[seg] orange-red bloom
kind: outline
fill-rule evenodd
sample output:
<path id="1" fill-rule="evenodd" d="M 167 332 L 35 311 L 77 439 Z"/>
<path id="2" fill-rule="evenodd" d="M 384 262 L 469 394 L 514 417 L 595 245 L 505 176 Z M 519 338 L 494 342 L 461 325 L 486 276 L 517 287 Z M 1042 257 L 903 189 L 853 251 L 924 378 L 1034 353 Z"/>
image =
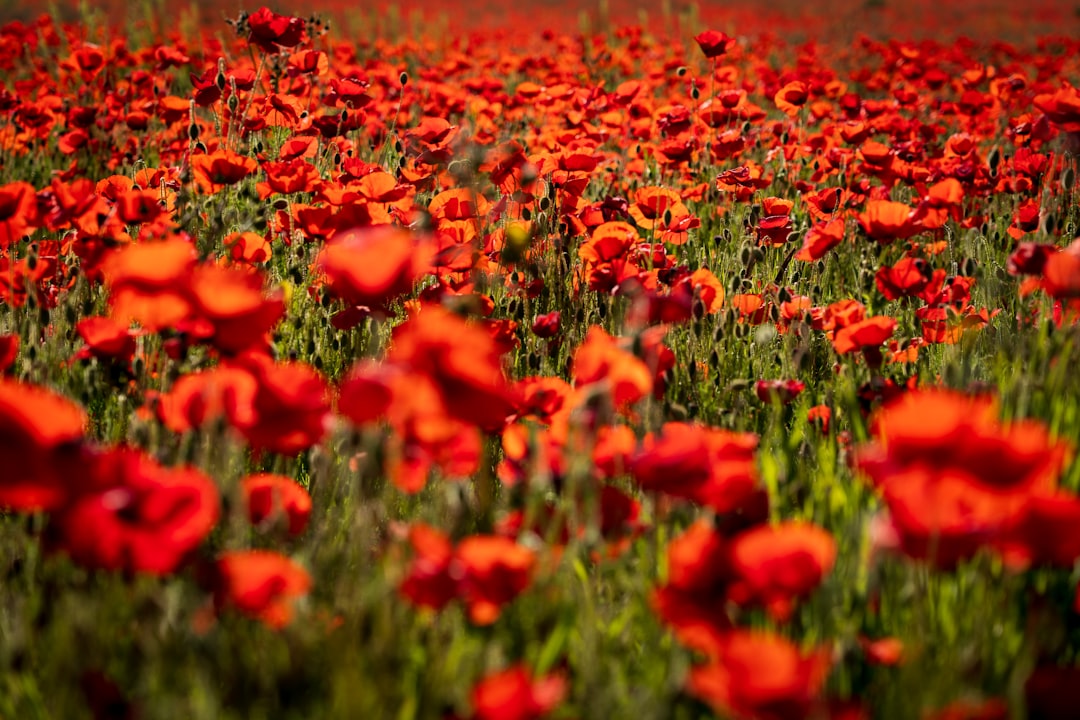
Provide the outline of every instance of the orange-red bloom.
<path id="1" fill-rule="evenodd" d="M 835 541 L 829 533 L 819 527 L 805 523 L 789 522 L 778 525 L 763 525 L 746 531 L 733 539 L 730 550 L 730 563 L 735 579 L 728 591 L 729 598 L 742 605 L 757 603 L 764 605 L 774 617 L 783 620 L 789 616 L 795 600 L 809 595 L 832 569 L 837 550 Z"/>
<path id="2" fill-rule="evenodd" d="M 475 720 L 537 720 L 553 710 L 562 700 L 566 693 L 566 682 L 561 675 L 550 675 L 533 679 L 525 666 L 516 666 L 506 670 L 486 676 L 474 686 L 471 696 Z"/>
<path id="3" fill-rule="evenodd" d="M 920 232 L 921 228 L 914 219 L 914 210 L 906 204 L 884 200 L 869 200 L 864 211 L 858 215 L 858 221 L 867 235 L 882 244 L 888 244 L 897 239 L 907 238 Z"/>
<path id="4" fill-rule="evenodd" d="M 226 187 L 238 183 L 255 171 L 258 166 L 256 160 L 250 157 L 239 155 L 229 150 L 223 149 L 207 154 L 193 155 L 191 159 L 191 167 L 194 178 L 203 193 L 210 195 L 218 193 Z"/>
<path id="5" fill-rule="evenodd" d="M 278 475 L 260 473 L 246 477 L 241 482 L 250 520 L 254 524 L 258 525 L 271 518 L 280 517 L 285 518 L 288 531 L 291 535 L 300 535 L 306 527 L 312 511 L 312 500 L 306 489 L 290 478 Z"/>
<path id="6" fill-rule="evenodd" d="M 212 480 L 196 470 L 188 468 L 166 469 L 138 451 L 118 448 L 89 458 L 80 483 L 72 489 L 77 495 L 54 516 L 53 529 L 56 543 L 77 562 L 88 567 L 163 575 L 172 573 L 185 561 L 216 525 L 220 511 L 218 492 Z"/>
<path id="7" fill-rule="evenodd" d="M 797 720 L 811 716 L 819 699 L 819 695 L 831 665 L 829 648 L 819 648 L 805 654 L 787 639 L 769 633 L 739 630 L 730 632 L 719 638 L 712 649 L 710 662 L 692 669 L 688 682 L 688 691 L 707 702 L 722 714 L 739 718 L 766 720 Z"/>
<path id="8" fill-rule="evenodd" d="M 399 590 L 415 604 L 440 609 L 457 597 L 461 599 L 467 608 L 471 623 L 488 626 L 497 620 L 503 606 L 511 601 L 530 584 L 536 557 L 534 553 L 509 538 L 495 535 L 476 535 L 465 538 L 455 548 L 442 532 L 422 524 L 415 524 L 410 530 L 410 539 L 415 555 L 408 575 Z"/>
<path id="9" fill-rule="evenodd" d="M 735 39 L 722 32 L 714 30 L 707 30 L 697 35 L 694 39 L 702 51 L 706 58 L 712 59 L 722 56 L 735 44 Z"/>
<path id="10" fill-rule="evenodd" d="M 429 267 L 433 251 L 426 238 L 399 228 L 381 227 L 361 228 L 338 233 L 321 250 L 315 264 L 326 277 L 326 286 L 330 293 L 352 305 L 363 307 L 372 312 L 386 312 L 387 304 L 411 291 L 414 284 Z"/>
<path id="11" fill-rule="evenodd" d="M 69 462 L 75 462 L 76 446 L 82 439 L 87 425 L 87 416 L 79 405 L 45 388 L 0 378 L 0 467 L 6 468 L 0 475 L 0 507 L 23 511 L 50 510 L 61 506 L 68 498 Z"/>
<path id="12" fill-rule="evenodd" d="M 874 441 L 855 450 L 852 464 L 880 489 L 889 509 L 889 528 L 903 553 L 948 567 L 974 554 L 979 548 L 1002 542 L 1022 524 L 1035 498 L 1054 493 L 1059 473 L 1072 450 L 1066 443 L 1052 440 L 1044 426 L 1028 420 L 1002 425 L 996 418 L 996 404 L 990 397 L 973 397 L 940 388 L 908 392 L 882 407 L 873 420 Z"/>
<path id="13" fill-rule="evenodd" d="M 225 552 L 219 557 L 216 563 L 213 589 L 215 606 L 220 610 L 230 608 L 262 622 L 272 628 L 279 629 L 289 624 L 293 618 L 295 600 L 307 594 L 312 584 L 311 577 L 305 569 L 290 558 L 271 551 L 259 550 Z"/>
<path id="14" fill-rule="evenodd" d="M 647 436 L 640 451 L 635 455 L 631 463 L 631 472 L 643 489 L 693 501 L 722 513 L 737 511 L 754 498 L 757 481 L 755 455 L 758 439 L 752 433 L 739 433 L 682 423 L 669 422 L 664 425 L 660 433 Z"/>
<path id="15" fill-rule="evenodd" d="M 305 34 L 305 25 L 304 18 L 280 15 L 263 6 L 246 18 L 249 31 L 248 40 L 252 43 L 268 53 L 276 53 L 282 48 L 294 47 L 303 41 Z"/>
<path id="16" fill-rule="evenodd" d="M 633 403 L 645 397 L 652 390 L 652 378 L 644 362 L 630 353 L 618 347 L 614 339 L 598 326 L 593 326 L 589 330 L 585 340 L 576 350 L 573 356 L 572 375 L 577 387 L 596 386 L 607 391 L 615 405 L 619 407 Z"/>

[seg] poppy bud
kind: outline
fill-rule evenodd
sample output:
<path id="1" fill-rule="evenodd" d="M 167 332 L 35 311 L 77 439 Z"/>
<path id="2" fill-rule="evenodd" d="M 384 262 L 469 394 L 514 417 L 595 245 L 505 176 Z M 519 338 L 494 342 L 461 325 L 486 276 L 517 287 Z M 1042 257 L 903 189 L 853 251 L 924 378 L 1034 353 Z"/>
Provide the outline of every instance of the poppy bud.
<path id="1" fill-rule="evenodd" d="M 399 76 L 399 81 L 402 87 L 404 87 L 407 85 L 409 78 L 408 72 L 402 71 Z"/>

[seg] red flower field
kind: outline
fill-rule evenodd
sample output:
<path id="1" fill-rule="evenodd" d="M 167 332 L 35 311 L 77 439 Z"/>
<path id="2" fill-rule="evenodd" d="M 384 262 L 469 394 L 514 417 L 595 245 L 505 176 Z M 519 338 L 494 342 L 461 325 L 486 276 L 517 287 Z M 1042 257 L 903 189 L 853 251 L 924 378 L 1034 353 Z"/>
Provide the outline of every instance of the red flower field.
<path id="1" fill-rule="evenodd" d="M 1072 690 L 1080 673 L 1080 192 L 1080 13 L 1055 2 L 836 0 L 820 3 L 497 3 L 238 7 L 204 1 L 180 7 L 152 1 L 0 11 L 0 718 L 743 718 L 1076 718 Z"/>

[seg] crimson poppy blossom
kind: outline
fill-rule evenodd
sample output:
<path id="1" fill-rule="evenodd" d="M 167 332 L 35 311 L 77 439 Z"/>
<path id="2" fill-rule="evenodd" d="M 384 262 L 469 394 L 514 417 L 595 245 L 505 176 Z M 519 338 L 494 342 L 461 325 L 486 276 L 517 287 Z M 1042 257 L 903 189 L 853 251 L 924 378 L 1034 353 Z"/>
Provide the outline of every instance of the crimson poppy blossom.
<path id="1" fill-rule="evenodd" d="M 69 463 L 78 462 L 78 445 L 82 440 L 87 427 L 87 415 L 79 405 L 46 388 L 0 378 L 0 464 L 7 469 L 0 480 L 0 507 L 21 511 L 52 510 L 62 506 L 69 498 Z"/>
<path id="2" fill-rule="evenodd" d="M 458 581 L 458 594 L 465 604 L 471 621 L 479 626 L 493 623 L 501 613 L 501 607 L 515 598 L 530 584 L 536 560 L 535 553 L 509 539 L 497 536 L 468 536 L 456 547 L 449 574 Z"/>
<path id="3" fill-rule="evenodd" d="M 538 720 L 558 706 L 567 692 L 566 681 L 561 675 L 553 674 L 533 679 L 526 667 L 519 665 L 484 677 L 472 688 L 471 699 L 475 720 Z"/>
<path id="4" fill-rule="evenodd" d="M 193 175 L 197 184 L 204 194 L 211 195 L 215 194 L 227 187 L 238 183 L 253 173 L 258 167 L 256 160 L 247 156 L 239 155 L 227 149 L 223 149 L 207 154 L 193 155 L 190 162 Z"/>
<path id="5" fill-rule="evenodd" d="M 258 525 L 273 517 L 284 517 L 289 534 L 296 536 L 302 533 L 306 527 L 312 511 L 312 500 L 306 489 L 290 478 L 278 475 L 260 473 L 242 478 L 241 485 L 247 506 L 249 519 L 253 524 Z"/>
<path id="6" fill-rule="evenodd" d="M 219 496 L 214 482 L 197 470 L 186 468 L 165 468 L 136 450 L 117 449 L 102 452 L 91 457 L 74 498 L 62 507 L 54 517 L 52 527 L 56 544 L 77 562 L 88 567 L 118 571 L 168 575 L 177 570 L 216 525 L 220 511 Z"/>
<path id="7" fill-rule="evenodd" d="M 907 392 L 882 407 L 875 415 L 872 426 L 875 440 L 855 450 L 852 460 L 854 467 L 881 490 L 890 514 L 884 521 L 901 551 L 912 557 L 929 560 L 939 566 L 951 567 L 985 547 L 1009 540 L 1010 534 L 1021 527 L 1033 498 L 1053 493 L 1061 471 L 1072 450 L 1065 442 L 1052 440 L 1046 428 L 1032 420 L 1003 424 L 996 420 L 996 404 L 990 397 L 971 397 L 941 388 Z"/>
<path id="8" fill-rule="evenodd" d="M 254 449 L 294 455 L 320 442 L 327 432 L 330 419 L 330 393 L 325 381 L 313 368 L 301 363 L 275 363 L 265 356 L 248 354 L 239 358 L 232 367 L 239 371 L 237 381 L 224 385 L 223 398 L 226 417 Z"/>
<path id="9" fill-rule="evenodd" d="M 451 417 L 486 430 L 500 429 L 514 408 L 511 389 L 502 369 L 501 352 L 489 333 L 438 307 L 425 306 L 422 310 L 396 329 L 387 361 L 406 369 L 430 382 L 441 400 L 444 412 Z"/>
<path id="10" fill-rule="evenodd" d="M 85 348 L 77 353 L 77 357 L 94 357 L 129 362 L 134 356 L 136 349 L 136 339 L 130 328 L 107 317 L 88 317 L 79 321 L 75 329 L 86 344 Z"/>
<path id="11" fill-rule="evenodd" d="M 15 334 L 0 335 L 0 373 L 6 373 L 14 364 L 18 354 L 20 342 L 20 336 Z"/>
<path id="12" fill-rule="evenodd" d="M 713 59 L 724 55 L 735 44 L 735 39 L 720 31 L 712 30 L 706 30 L 693 38 L 707 59 Z"/>
<path id="13" fill-rule="evenodd" d="M 758 440 L 752 433 L 739 433 L 683 423 L 666 422 L 660 433 L 647 435 L 642 446 L 631 461 L 631 473 L 642 488 L 699 503 L 720 513 L 736 512 L 753 499 L 756 490 L 757 474 L 754 456 Z"/>
<path id="14" fill-rule="evenodd" d="M 284 628 L 293 620 L 295 601 L 308 593 L 312 585 L 311 576 L 302 566 L 286 556 L 267 550 L 227 551 L 216 560 L 213 584 L 214 605 L 220 611 L 231 609 L 257 620 L 274 629 Z"/>
<path id="15" fill-rule="evenodd" d="M 720 636 L 710 654 L 710 662 L 692 669 L 686 685 L 689 692 L 705 701 L 722 714 L 743 718 L 759 718 L 771 720 L 798 720 L 812 716 L 831 665 L 831 653 L 827 647 L 819 647 L 805 653 L 783 637 L 766 632 L 737 630 Z"/>
<path id="16" fill-rule="evenodd" d="M 618 347 L 614 339 L 598 326 L 590 328 L 585 340 L 575 351 L 573 356 L 572 375 L 578 388 L 593 385 L 607 390 L 614 404 L 618 407 L 634 403 L 647 395 L 652 389 L 652 378 L 644 362 L 630 353 Z"/>
<path id="17" fill-rule="evenodd" d="M 330 293 L 352 305 L 365 307 L 374 312 L 386 313 L 389 302 L 410 292 L 415 282 L 428 270 L 431 258 L 431 247 L 426 238 L 398 228 L 379 227 L 375 228 L 359 228 L 338 233 L 323 247 L 316 260 L 316 266 L 326 275 L 326 287 Z"/>
<path id="18" fill-rule="evenodd" d="M 252 44 L 269 53 L 276 53 L 282 48 L 294 47 L 302 42 L 305 36 L 305 23 L 303 18 L 280 15 L 263 6 L 247 17 L 247 25 L 249 29 L 248 39 Z"/>
<path id="19" fill-rule="evenodd" d="M 761 525 L 738 535 L 731 541 L 730 558 L 733 580 L 727 592 L 729 598 L 742 605 L 757 603 L 764 605 L 773 616 L 782 621 L 789 617 L 795 600 L 805 597 L 818 587 L 831 570 L 835 561 L 837 550 L 836 543 L 830 534 L 817 526 L 803 523 L 789 522 L 776 525 Z"/>

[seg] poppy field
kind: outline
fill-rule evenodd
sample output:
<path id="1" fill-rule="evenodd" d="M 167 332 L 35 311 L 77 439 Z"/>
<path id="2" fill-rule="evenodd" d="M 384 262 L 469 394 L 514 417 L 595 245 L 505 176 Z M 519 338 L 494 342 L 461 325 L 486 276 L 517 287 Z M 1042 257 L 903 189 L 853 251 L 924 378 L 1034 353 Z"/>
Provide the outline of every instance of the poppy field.
<path id="1" fill-rule="evenodd" d="M 1039 0 L 1003 11 L 988 0 L 947 3 L 861 3 L 638 7 L 613 0 L 595 13 L 558 1 L 453 13 L 428 0 L 389 13 L 326 0 L 312 9 L 146 3 L 119 14 L 87 5 L 11 15 L 0 26 L 0 718 L 325 718 L 786 720 L 1076 718 L 1080 667 L 1080 192 L 1080 11 Z"/>

